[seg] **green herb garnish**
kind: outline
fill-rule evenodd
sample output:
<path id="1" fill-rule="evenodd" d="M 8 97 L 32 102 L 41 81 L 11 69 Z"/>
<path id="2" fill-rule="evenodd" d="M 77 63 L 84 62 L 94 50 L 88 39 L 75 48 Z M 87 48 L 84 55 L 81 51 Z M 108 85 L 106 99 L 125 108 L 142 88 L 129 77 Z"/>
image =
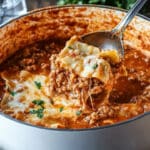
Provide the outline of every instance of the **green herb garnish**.
<path id="1" fill-rule="evenodd" d="M 37 110 L 37 117 L 39 118 L 43 118 L 43 114 L 44 116 L 43 111 L 45 110 L 41 108 Z"/>
<path id="2" fill-rule="evenodd" d="M 74 49 L 70 46 L 67 48 L 72 49 Z"/>
<path id="3" fill-rule="evenodd" d="M 38 89 L 41 89 L 41 82 L 35 81 L 34 82 L 35 84 Z"/>
<path id="4" fill-rule="evenodd" d="M 62 112 L 64 108 L 65 107 L 60 107 L 59 111 Z"/>
<path id="5" fill-rule="evenodd" d="M 40 106 L 40 108 L 36 110 L 35 109 L 31 110 L 30 111 L 31 114 L 36 114 L 38 118 L 42 118 L 44 114 L 43 115 L 44 107 L 43 108 L 44 101 L 42 100 L 33 100 L 32 103 L 36 105 Z"/>
<path id="6" fill-rule="evenodd" d="M 36 110 L 32 109 L 34 110 L 30 110 L 30 114 L 36 114 L 38 118 L 43 118 L 44 114 L 43 113 L 44 109 L 42 108 Z"/>
<path id="7" fill-rule="evenodd" d="M 18 92 L 10 91 L 8 92 L 13 96 L 15 96 L 17 93 Z"/>
<path id="8" fill-rule="evenodd" d="M 44 101 L 42 100 L 34 100 L 31 102 L 37 105 L 41 105 L 40 106 L 44 104 Z"/>
<path id="9" fill-rule="evenodd" d="M 42 113 L 37 113 L 37 117 L 39 118 L 43 118 L 44 114 Z"/>
<path id="10" fill-rule="evenodd" d="M 37 112 L 37 111 L 33 109 L 34 110 L 30 110 L 30 114 L 36 114 Z"/>
<path id="11" fill-rule="evenodd" d="M 92 68 L 95 70 L 98 66 L 97 62 L 96 64 L 94 64 Z"/>
<path id="12" fill-rule="evenodd" d="M 81 110 L 77 110 L 79 111 L 76 111 L 76 115 L 78 116 L 81 115 L 82 111 Z"/>

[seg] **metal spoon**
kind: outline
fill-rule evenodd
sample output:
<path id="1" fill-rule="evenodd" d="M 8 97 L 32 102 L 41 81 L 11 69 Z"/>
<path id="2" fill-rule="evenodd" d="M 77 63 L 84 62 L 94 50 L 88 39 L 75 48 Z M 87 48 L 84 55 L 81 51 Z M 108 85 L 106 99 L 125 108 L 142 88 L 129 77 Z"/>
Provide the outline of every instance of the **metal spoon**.
<path id="1" fill-rule="evenodd" d="M 110 31 L 100 31 L 91 33 L 84 35 L 81 37 L 81 41 L 82 41 L 88 44 L 93 45 L 100 48 L 100 49 L 107 50 L 111 50 L 113 49 L 118 51 L 121 57 L 125 56 L 124 55 L 123 40 L 123 33 L 128 24 L 130 23 L 133 18 L 137 13 L 143 6 L 147 0 L 137 0 L 137 1 L 134 5 L 128 12 L 126 15 L 116 27 Z"/>

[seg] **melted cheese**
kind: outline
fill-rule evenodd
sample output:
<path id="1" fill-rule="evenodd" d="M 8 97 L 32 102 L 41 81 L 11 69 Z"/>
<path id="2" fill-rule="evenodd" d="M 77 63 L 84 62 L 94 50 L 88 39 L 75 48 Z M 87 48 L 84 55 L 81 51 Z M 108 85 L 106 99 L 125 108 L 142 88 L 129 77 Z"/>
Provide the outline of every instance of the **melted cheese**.
<path id="1" fill-rule="evenodd" d="M 21 111 L 22 112 L 27 112 L 27 115 L 25 121 L 33 124 L 41 120 L 37 115 L 29 113 L 32 109 L 36 109 L 40 106 L 32 106 L 34 100 L 42 100 L 44 103 L 44 107 L 43 114 L 44 118 L 50 117 L 56 119 L 64 117 L 65 118 L 70 118 L 74 121 L 77 117 L 76 112 L 81 108 L 81 104 L 76 95 L 76 98 L 69 99 L 64 95 L 57 95 L 52 97 L 49 92 L 50 82 L 50 76 L 41 74 L 33 74 L 27 71 L 21 70 L 15 77 L 3 72 L 1 75 L 4 80 L 5 80 L 6 84 L 6 91 L 2 100 L 3 104 L 8 106 L 10 110 L 13 110 L 13 113 L 16 114 Z M 91 46 L 81 42 L 77 41 L 77 37 L 72 37 L 67 43 L 64 49 L 58 55 L 57 60 L 60 64 L 63 67 L 67 70 L 72 71 L 81 77 L 88 78 L 96 78 L 100 80 L 104 83 L 106 83 L 109 81 L 111 73 L 111 68 L 109 63 L 104 58 L 109 58 L 112 62 L 116 63 L 120 60 L 116 52 L 117 51 L 110 51 L 106 52 L 100 51 L 97 47 Z M 46 126 L 50 127 L 56 127 L 61 124 L 56 121 L 50 121 L 52 122 Z M 40 84 L 40 87 L 37 86 L 36 83 Z M 50 66 L 54 69 L 58 69 L 52 66 Z M 60 111 L 60 108 L 63 108 L 63 111 Z M 53 99 L 54 104 L 51 103 Z M 72 93 L 70 91 L 70 96 Z"/>
<path id="2" fill-rule="evenodd" d="M 7 74 L 3 73 L 2 76 L 5 81 L 7 86 L 6 87 L 7 92 L 4 94 L 3 101 L 3 105 L 6 104 L 9 108 L 9 109 L 13 110 L 13 113 L 17 115 L 18 112 L 24 112 L 25 110 L 28 111 L 32 110 L 34 108 L 30 108 L 31 103 L 32 105 L 33 100 L 40 100 L 44 101 L 44 117 L 48 117 L 59 118 L 63 117 L 68 118 L 76 118 L 76 112 L 80 106 L 77 100 L 71 100 L 65 99 L 67 98 L 63 96 L 59 96 L 53 97 L 53 101 L 54 103 L 52 106 L 51 101 L 51 97 L 49 93 L 49 77 L 45 75 L 38 74 L 31 74 L 30 72 L 26 71 L 21 71 L 19 74 L 15 79 L 11 79 L 11 77 L 6 75 Z M 29 114 L 25 121 L 30 123 L 32 122 L 36 123 L 41 119 L 37 117 L 37 116 L 33 114 Z M 35 83 L 35 80 L 36 81 L 41 83 L 41 87 L 42 88 L 38 89 Z M 54 127 L 58 124 L 59 125 L 61 125 L 56 122 L 52 122 L 54 123 L 51 123 L 50 127 Z M 12 97 L 11 93 L 9 93 L 8 89 L 16 93 Z M 63 110 L 60 114 L 60 107 L 63 107 Z"/>
<path id="3" fill-rule="evenodd" d="M 65 69 L 72 70 L 81 77 L 90 78 L 96 78 L 100 80 L 105 83 L 110 79 L 110 74 L 111 70 L 110 65 L 104 58 L 108 58 L 109 59 L 114 63 L 118 63 L 120 60 L 120 58 L 118 54 L 115 50 L 104 51 L 100 51 L 100 49 L 96 47 L 80 42 L 78 40 L 76 36 L 74 36 L 69 40 L 64 48 L 59 55 L 59 56 L 57 59 L 60 63 Z"/>

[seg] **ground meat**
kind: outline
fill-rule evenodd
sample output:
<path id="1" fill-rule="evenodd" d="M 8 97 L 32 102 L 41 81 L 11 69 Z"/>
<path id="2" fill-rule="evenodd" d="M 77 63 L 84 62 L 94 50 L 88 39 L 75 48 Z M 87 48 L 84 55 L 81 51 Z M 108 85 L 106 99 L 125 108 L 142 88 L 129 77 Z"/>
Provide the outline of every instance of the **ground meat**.
<path id="1" fill-rule="evenodd" d="M 6 70 L 4 69 L 6 68 L 12 70 L 25 70 L 36 73 L 39 72 L 41 72 L 41 69 L 45 71 L 45 72 L 49 71 L 49 56 L 50 58 L 51 54 L 58 53 L 64 45 L 65 43 L 62 39 L 61 41 L 57 40 L 55 42 L 54 38 L 53 40 L 50 39 L 46 41 L 42 41 L 38 43 L 33 43 L 35 44 L 30 45 L 23 49 L 15 53 L 10 59 L 5 61 L 0 67 L 0 71 Z"/>
<path id="2" fill-rule="evenodd" d="M 105 104 L 101 105 L 97 111 L 91 113 L 89 117 L 89 122 L 91 125 L 97 123 L 95 122 L 99 122 L 101 120 L 108 118 L 115 117 L 115 110 L 112 108 L 114 107 L 112 107 L 108 104 Z"/>
<path id="3" fill-rule="evenodd" d="M 76 98 L 80 100 L 80 104 L 83 105 L 83 108 L 87 108 L 86 104 L 87 105 L 89 104 L 90 107 L 94 105 L 89 103 L 87 103 L 88 99 L 92 99 L 92 96 L 95 95 L 102 93 L 105 89 L 105 85 L 99 80 L 95 78 L 85 78 L 81 77 L 76 74 L 71 70 L 67 70 L 63 68 L 61 68 L 59 62 L 56 61 L 57 55 L 55 54 L 56 55 L 52 55 L 50 59 L 50 64 L 51 69 L 50 74 L 50 95 L 52 95 L 65 94 L 69 99 Z"/>
<path id="4" fill-rule="evenodd" d="M 24 49 L 19 51 L 15 54 L 10 59 L 3 63 L 0 67 L 1 72 L 5 70 L 8 74 L 12 74 L 16 75 L 18 71 L 23 70 L 27 70 L 32 73 L 46 73 L 51 80 L 49 84 L 49 89 L 50 95 L 57 94 L 65 94 L 65 96 L 74 99 L 78 98 L 80 101 L 80 105 L 83 106 L 82 110 L 82 114 L 73 122 L 66 119 L 64 126 L 58 126 L 61 128 L 80 128 L 100 126 L 104 125 L 113 124 L 117 122 L 125 120 L 143 113 L 149 111 L 150 111 L 150 71 L 149 72 L 150 62 L 149 64 L 150 59 L 147 58 L 139 52 L 135 50 L 127 50 L 123 62 L 117 66 L 112 66 L 112 73 L 115 75 L 114 82 L 111 93 L 110 94 L 109 99 L 106 104 L 102 101 L 107 94 L 104 85 L 98 80 L 94 78 L 90 79 L 82 78 L 70 71 L 68 71 L 60 67 L 55 66 L 60 65 L 55 62 L 58 53 L 64 45 L 64 42 L 61 43 L 57 41 L 53 40 L 48 41 L 34 44 L 28 46 Z M 4 92 L 5 86 L 3 80 L 0 80 L 0 84 L 1 96 L 2 97 Z M 12 115 L 12 117 L 19 119 L 29 114 L 27 113 L 25 114 L 20 114 L 16 116 Z M 46 119 L 45 123 L 39 123 L 38 125 L 49 127 L 48 121 Z M 7 110 L 3 113 L 12 114 L 14 113 L 10 110 Z"/>

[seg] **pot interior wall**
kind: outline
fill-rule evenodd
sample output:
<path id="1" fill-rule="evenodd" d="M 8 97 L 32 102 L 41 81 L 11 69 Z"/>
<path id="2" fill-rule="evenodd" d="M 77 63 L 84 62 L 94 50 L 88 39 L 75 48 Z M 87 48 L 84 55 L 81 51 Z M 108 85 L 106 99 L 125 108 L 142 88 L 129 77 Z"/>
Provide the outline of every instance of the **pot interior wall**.
<path id="1" fill-rule="evenodd" d="M 0 29 L 1 34 L 0 35 L 0 54 L 1 52 L 0 59 L 0 63 L 2 62 L 16 51 L 25 47 L 28 45 L 41 41 L 49 39 L 58 40 L 65 40 L 69 39 L 72 35 L 80 35 L 84 34 L 88 32 L 91 32 L 99 30 L 107 30 L 111 29 L 119 22 L 121 15 L 118 16 L 115 12 L 115 10 L 107 10 L 102 8 L 86 7 L 65 7 L 63 8 L 49 8 L 33 12 L 26 16 L 22 17 L 19 19 L 13 21 Z M 115 18 L 116 19 L 111 19 L 111 18 Z"/>

